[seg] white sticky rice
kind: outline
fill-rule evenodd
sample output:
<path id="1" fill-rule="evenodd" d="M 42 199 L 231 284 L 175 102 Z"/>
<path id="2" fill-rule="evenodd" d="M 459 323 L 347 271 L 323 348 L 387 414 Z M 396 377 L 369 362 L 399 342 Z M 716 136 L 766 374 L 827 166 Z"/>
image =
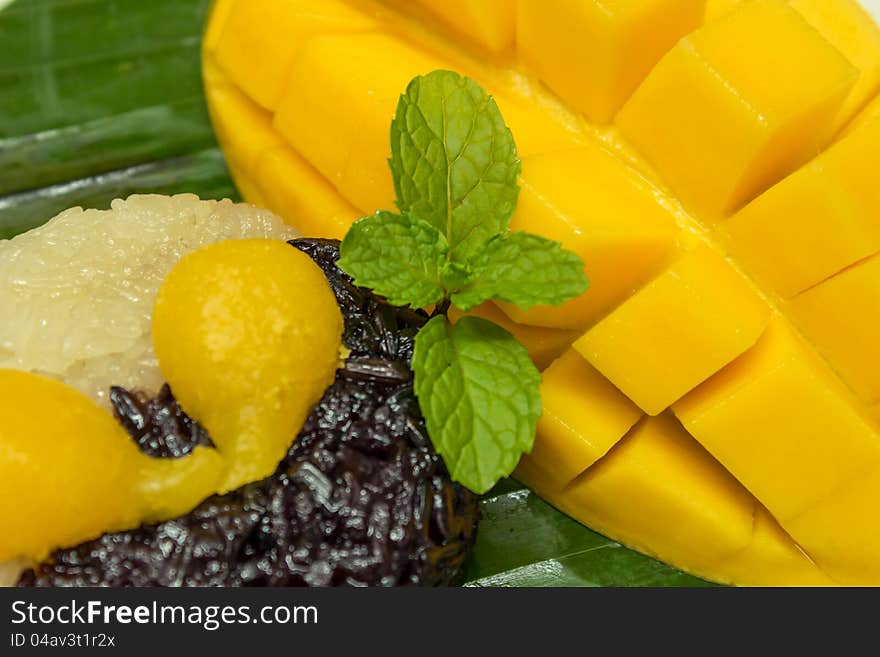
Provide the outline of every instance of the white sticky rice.
<path id="1" fill-rule="evenodd" d="M 153 351 L 150 327 L 152 307 L 161 282 L 182 256 L 206 244 L 228 239 L 260 237 L 290 239 L 299 235 L 271 212 L 231 201 L 202 201 L 192 194 L 173 196 L 139 195 L 112 202 L 110 211 L 73 209 L 66 210 L 42 226 L 0 244 L 0 345 L 0 367 L 43 373 L 61 380 L 108 406 L 108 389 L 112 384 L 155 392 L 162 381 Z"/>

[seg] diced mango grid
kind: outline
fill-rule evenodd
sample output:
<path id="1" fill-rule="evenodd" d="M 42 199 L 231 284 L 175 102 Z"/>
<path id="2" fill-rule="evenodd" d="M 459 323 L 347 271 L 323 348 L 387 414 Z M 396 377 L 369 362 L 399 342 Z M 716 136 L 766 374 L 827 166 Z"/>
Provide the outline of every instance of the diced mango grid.
<path id="1" fill-rule="evenodd" d="M 474 311 L 506 326 L 524 342 L 544 372 L 544 414 L 533 454 L 523 459 L 517 474 L 564 511 L 619 540 L 697 574 L 740 584 L 880 583 L 880 531 L 874 512 L 880 497 L 880 352 L 880 188 L 875 181 L 880 150 L 880 66 L 880 32 L 851 0 L 835 3 L 816 0 L 646 0 L 610 10 L 597 0 L 442 2 L 438 0 L 217 0 L 205 37 L 205 78 L 212 118 L 235 180 L 246 199 L 267 206 L 310 234 L 341 237 L 354 218 L 395 205 L 387 164 L 389 123 L 398 96 L 412 77 L 443 67 L 474 77 L 493 94 L 513 132 L 523 161 L 520 202 L 511 226 L 555 238 L 584 258 L 593 287 L 563 307 L 523 310 L 488 303 Z"/>

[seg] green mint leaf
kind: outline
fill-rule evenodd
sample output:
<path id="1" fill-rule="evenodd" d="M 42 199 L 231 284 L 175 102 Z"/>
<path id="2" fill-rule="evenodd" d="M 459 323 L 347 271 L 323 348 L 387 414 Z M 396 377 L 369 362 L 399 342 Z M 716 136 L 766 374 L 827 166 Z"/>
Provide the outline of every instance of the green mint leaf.
<path id="1" fill-rule="evenodd" d="M 465 311 L 489 299 L 496 299 L 512 303 L 524 309 L 537 305 L 558 305 L 580 294 L 588 288 L 588 281 L 584 271 L 584 263 L 578 255 L 563 249 L 559 243 L 527 232 L 515 232 L 492 239 L 480 253 L 476 255 L 471 264 L 471 273 L 466 283 L 451 296 L 452 302 Z"/>
<path id="2" fill-rule="evenodd" d="M 435 449 L 441 454 L 453 479 L 477 493 L 486 492 L 501 478 L 512 472 L 522 454 L 531 450 L 537 420 L 541 413 L 540 374 L 531 361 L 526 350 L 510 333 L 493 323 L 477 317 L 464 317 L 453 327 L 443 315 L 431 319 L 416 335 L 412 365 L 415 376 L 414 388 Z"/>
<path id="3" fill-rule="evenodd" d="M 444 236 L 430 224 L 420 220 L 386 211 L 380 211 L 354 223 L 340 245 L 340 257 L 336 265 L 352 277 L 356 285 L 369 288 L 395 305 L 425 306 L 439 301 L 447 295 L 443 282 L 443 271 L 446 264 L 448 247 Z"/>
<path id="4" fill-rule="evenodd" d="M 476 82 L 450 71 L 435 71 L 411 81 L 400 99 L 391 128 L 391 168 L 400 211 L 430 223 L 447 237 L 451 260 L 462 262 L 479 251 L 491 237 L 506 231 L 518 198 L 517 177 L 521 169 L 512 134 L 505 124 L 496 103 Z"/>

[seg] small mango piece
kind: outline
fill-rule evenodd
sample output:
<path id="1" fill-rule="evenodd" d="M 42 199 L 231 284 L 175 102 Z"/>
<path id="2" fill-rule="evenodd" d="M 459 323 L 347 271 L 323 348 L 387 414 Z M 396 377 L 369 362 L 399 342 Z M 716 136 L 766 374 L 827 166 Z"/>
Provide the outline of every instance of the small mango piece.
<path id="1" fill-rule="evenodd" d="M 540 110 L 512 96 L 494 94 L 494 98 L 503 116 L 505 123 L 510 129 L 514 137 L 518 155 L 523 158 L 532 155 L 567 150 L 577 147 L 584 142 L 584 137 L 569 125 L 559 120 L 552 119 Z"/>
<path id="2" fill-rule="evenodd" d="M 751 538 L 755 502 L 751 495 L 695 441 L 669 413 L 644 420 L 604 458 L 567 487 L 562 494 L 569 508 L 576 509 L 579 516 L 599 531 L 652 556 L 675 563 L 691 573 L 713 572 L 713 567 L 747 547 Z"/>
<path id="3" fill-rule="evenodd" d="M 511 222 L 511 229 L 532 232 L 561 242 L 562 246 L 582 256 L 591 286 L 578 297 L 559 306 L 538 306 L 526 311 L 510 304 L 498 304 L 512 319 L 520 323 L 567 329 L 585 329 L 659 271 L 674 249 L 679 230 L 672 213 L 657 202 L 655 189 L 641 176 L 602 147 L 591 143 L 575 149 L 523 158 L 520 195 L 516 211 Z"/>
<path id="4" fill-rule="evenodd" d="M 769 319 L 769 308 L 744 279 L 723 257 L 709 247 L 701 246 L 684 255 L 665 272 L 634 295 L 574 343 L 574 348 L 647 413 L 655 416 L 748 349 L 757 341 Z"/>
<path id="5" fill-rule="evenodd" d="M 296 150 L 330 181 L 349 202 L 365 214 L 394 207 L 395 194 L 387 162 L 390 157 L 389 127 L 400 97 L 413 77 L 448 67 L 439 61 L 385 34 L 357 34 L 314 38 L 304 45 L 293 63 L 286 91 L 279 104 L 274 119 L 274 126 Z"/>
<path id="6" fill-rule="evenodd" d="M 251 203 L 266 206 L 264 195 L 258 188 L 254 172 L 257 160 L 262 153 L 284 142 L 272 128 L 272 115 L 255 103 L 236 87 L 228 82 L 209 56 L 202 65 L 211 116 L 217 139 L 224 151 L 224 155 L 237 188 Z"/>
<path id="7" fill-rule="evenodd" d="M 820 569 L 812 559 L 781 527 L 765 508 L 759 505 L 755 512 L 752 537 L 748 547 L 722 562 L 714 569 L 725 574 L 728 581 L 754 586 L 833 586 L 837 583 Z"/>
<path id="8" fill-rule="evenodd" d="M 869 258 L 795 297 L 786 306 L 791 316 L 810 341 L 862 400 L 872 403 L 880 401 L 880 340 L 877 335 L 880 324 L 880 255 Z"/>
<path id="9" fill-rule="evenodd" d="M 527 456 L 520 460 L 515 476 L 574 518 L 629 546 L 676 565 L 693 574 L 724 583 L 758 586 L 822 586 L 834 584 L 751 495 L 668 415 L 644 419 L 605 457 L 568 486 Z"/>
<path id="10" fill-rule="evenodd" d="M 477 2 L 470 0 L 415 0 L 421 5 L 437 16 L 450 27 L 470 40 L 491 51 L 497 53 L 507 50 L 513 45 L 516 26 L 516 7 L 515 0 L 481 0 Z"/>
<path id="11" fill-rule="evenodd" d="M 765 505 L 786 529 L 788 521 L 831 495 L 847 482 L 864 475 L 880 464 L 880 438 L 858 409 L 856 400 L 833 375 L 825 364 L 780 320 L 775 320 L 769 327 L 756 346 L 737 361 L 688 395 L 672 408 L 686 429 Z"/>
<path id="12" fill-rule="evenodd" d="M 81 542 L 106 532 L 133 528 L 142 522 L 165 520 L 189 511 L 199 502 L 216 490 L 224 467 L 215 450 L 199 446 L 191 455 L 175 459 L 152 458 L 144 455 L 111 414 L 82 393 L 58 381 L 37 374 L 15 370 L 0 370 L 0 557 L 0 562 L 20 558 L 31 562 L 44 560 L 51 550 Z"/>
<path id="13" fill-rule="evenodd" d="M 877 501 L 880 497 L 880 470 L 876 469 L 861 477 L 848 480 L 825 498 L 798 516 L 787 521 L 786 527 L 822 569 L 841 584 L 860 586 L 880 586 L 880 525 L 876 522 L 877 512 Z"/>
<path id="14" fill-rule="evenodd" d="M 202 42 L 203 52 L 209 53 L 216 49 L 221 37 L 233 5 L 236 0 L 213 0 L 211 11 L 211 17 L 206 27 Z"/>
<path id="15" fill-rule="evenodd" d="M 520 56 L 550 88 L 566 99 L 574 108 L 585 113 L 590 120 L 607 124 L 654 65 L 679 39 L 697 27 L 703 19 L 705 0 L 644 0 L 640 2 L 608 2 L 604 0 L 519 0 L 517 6 L 517 43 Z"/>
<path id="16" fill-rule="evenodd" d="M 831 134 L 837 133 L 880 89 L 880 29 L 857 0 L 788 0 L 790 6 L 794 9 L 831 44 L 844 55 L 859 72 L 859 77 L 829 128 Z M 707 0 L 706 22 L 718 19 L 734 10 L 745 0 Z"/>
<path id="17" fill-rule="evenodd" d="M 845 137 L 811 162 L 758 197 L 723 225 L 730 239 L 734 256 L 785 299 L 822 281 L 858 261 L 880 251 L 880 193 L 874 164 L 880 151 L 880 119 Z"/>
<path id="18" fill-rule="evenodd" d="M 140 515 L 138 489 L 130 483 L 129 476 L 136 469 L 140 454 L 135 444 L 111 415 L 83 394 L 57 381 L 34 374 L 13 370 L 0 370 L 0 532 L 0 562 L 17 557 L 44 558 L 51 549 L 63 545 L 72 545 L 107 531 L 136 525 Z"/>
<path id="19" fill-rule="evenodd" d="M 334 295 L 319 267 L 305 254 L 281 241 L 253 239 L 218 242 L 185 255 L 168 275 L 158 293 L 153 315 L 153 338 L 160 369 L 183 409 L 205 427 L 229 468 L 219 490 L 223 492 L 272 474 L 308 415 L 333 380 L 338 361 L 343 319 Z"/>
<path id="20" fill-rule="evenodd" d="M 816 30 L 842 53 L 859 72 L 858 78 L 835 118 L 831 128 L 831 133 L 837 133 L 880 89 L 880 29 L 857 0 L 789 0 L 789 4 L 803 16 Z"/>
<path id="21" fill-rule="evenodd" d="M 661 60 L 619 113 L 614 123 L 642 153 L 688 208 L 704 219 L 714 220 L 738 209 L 819 151 L 830 138 L 830 129 L 859 74 L 846 58 L 814 30 L 800 15 L 781 0 L 755 0 L 743 4 L 721 19 L 707 24 L 684 38 Z"/>
<path id="22" fill-rule="evenodd" d="M 285 91 L 291 66 L 298 52 L 311 37 L 323 34 L 351 33 L 369 30 L 375 27 L 375 21 L 351 7 L 342 0 L 286 0 L 280 3 L 275 0 L 234 0 L 225 18 L 224 27 L 213 48 L 216 60 L 232 81 L 254 100 L 266 109 L 275 110 Z"/>
<path id="23" fill-rule="evenodd" d="M 528 458 L 562 484 L 572 480 L 605 455 L 632 427 L 643 415 L 642 411 L 602 376 L 575 351 L 570 348 L 542 374 L 542 415 L 538 423 L 534 447 Z"/>
<path id="24" fill-rule="evenodd" d="M 342 240 L 352 223 L 363 214 L 341 197 L 329 182 L 314 169 L 312 165 L 286 144 L 281 143 L 275 147 L 263 152 L 255 165 L 255 178 L 264 206 L 294 225 L 306 235 L 318 235 Z"/>

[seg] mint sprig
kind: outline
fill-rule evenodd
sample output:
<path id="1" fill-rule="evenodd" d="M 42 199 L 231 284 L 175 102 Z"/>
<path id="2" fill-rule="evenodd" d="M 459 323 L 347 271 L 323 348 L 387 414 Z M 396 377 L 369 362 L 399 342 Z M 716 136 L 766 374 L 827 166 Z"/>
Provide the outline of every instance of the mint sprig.
<path id="1" fill-rule="evenodd" d="M 516 206 L 520 165 L 513 137 L 493 99 L 473 81 L 450 71 L 437 71 L 415 78 L 401 97 L 391 127 L 391 168 L 400 214 L 384 210 L 355 222 L 341 244 L 338 266 L 354 278 L 356 285 L 370 288 L 394 304 L 445 309 L 452 303 L 464 311 L 492 298 L 527 308 L 537 304 L 557 305 L 582 293 L 588 285 L 582 260 L 556 242 L 525 232 L 509 233 L 509 223 Z M 414 387 L 430 436 L 454 480 L 481 494 L 513 470 L 521 455 L 531 450 L 540 409 L 540 375 L 525 350 L 509 332 L 487 320 L 466 316 L 453 327 L 443 313 L 434 316 L 416 335 L 413 361 Z"/>

